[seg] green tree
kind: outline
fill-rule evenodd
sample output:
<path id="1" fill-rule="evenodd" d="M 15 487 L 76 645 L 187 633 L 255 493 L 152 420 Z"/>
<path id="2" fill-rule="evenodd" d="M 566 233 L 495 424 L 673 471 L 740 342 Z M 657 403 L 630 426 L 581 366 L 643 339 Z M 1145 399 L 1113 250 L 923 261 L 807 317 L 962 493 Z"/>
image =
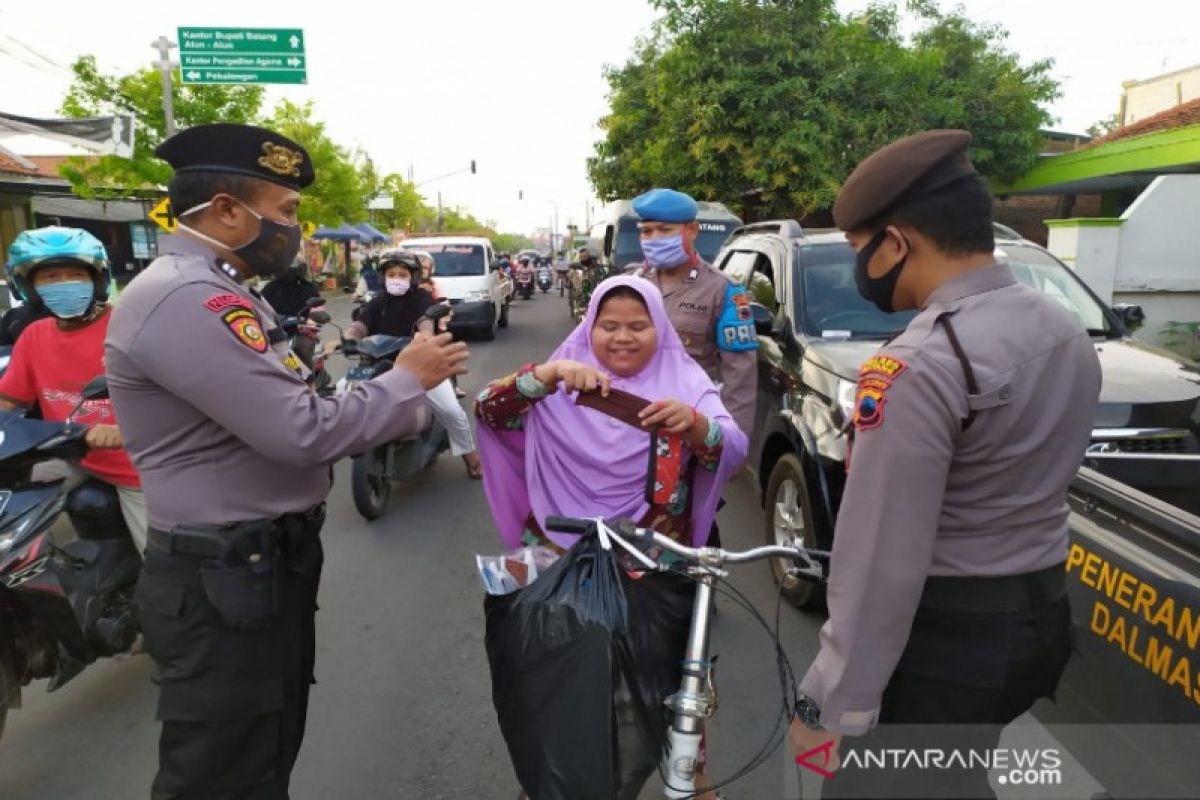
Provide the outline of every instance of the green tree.
<path id="1" fill-rule="evenodd" d="M 1004 30 L 971 22 L 957 12 L 944 14 L 925 2 L 908 3 L 919 27 L 909 41 L 900 34 L 900 14 L 895 3 L 879 3 L 850 18 L 838 15 L 833 0 L 651 0 L 663 14 L 652 33 L 637 42 L 634 56 L 622 68 L 608 70 L 611 112 L 600 121 L 605 133 L 587 167 L 599 195 L 607 199 L 635 194 L 654 185 L 671 185 L 702 198 L 758 206 L 759 214 L 800 216 L 830 205 L 842 181 L 857 162 L 882 144 L 913 132 L 934 127 L 965 127 L 975 134 L 972 156 L 983 173 L 1003 182 L 1017 178 L 1033 164 L 1040 144 L 1039 128 L 1050 120 L 1041 106 L 1058 95 L 1046 60 L 1025 67 L 1004 46 Z"/>
<path id="2" fill-rule="evenodd" d="M 366 195 L 363 182 L 349 152 L 337 144 L 327 135 L 325 124 L 314 118 L 312 101 L 299 105 L 285 99 L 278 104 L 263 125 L 292 139 L 307 150 L 318 179 L 301 194 L 303 198 L 299 211 L 301 221 L 311 221 L 326 225 L 362 222 L 366 215 Z"/>
<path id="3" fill-rule="evenodd" d="M 63 175 L 71 182 L 73 191 L 82 197 L 119 195 L 148 197 L 155 195 L 170 178 L 171 168 L 153 155 L 153 149 L 166 138 L 160 74 L 156 68 L 146 68 L 124 76 L 105 75 L 99 69 L 93 55 L 79 57 L 72 65 L 73 81 L 61 106 L 62 113 L 70 118 L 132 113 L 138 123 L 133 157 L 102 156 L 98 159 L 70 158 L 62 168 Z M 211 122 L 252 122 L 259 114 L 264 89 L 259 86 L 181 85 L 177 71 L 174 75 L 174 109 L 177 126 L 181 128 Z"/>
<path id="4" fill-rule="evenodd" d="M 375 191 L 366 196 L 371 197 L 382 195 L 391 197 L 392 208 L 372 211 L 376 226 L 392 229 L 415 230 L 419 221 L 433 217 L 436 213 L 427 206 L 413 184 L 397 174 L 390 173 L 381 178 Z"/>
<path id="5" fill-rule="evenodd" d="M 1114 131 L 1120 127 L 1119 115 L 1115 113 L 1101 120 L 1100 120 L 1088 127 L 1086 131 L 1087 135 L 1096 138 L 1104 136 Z"/>

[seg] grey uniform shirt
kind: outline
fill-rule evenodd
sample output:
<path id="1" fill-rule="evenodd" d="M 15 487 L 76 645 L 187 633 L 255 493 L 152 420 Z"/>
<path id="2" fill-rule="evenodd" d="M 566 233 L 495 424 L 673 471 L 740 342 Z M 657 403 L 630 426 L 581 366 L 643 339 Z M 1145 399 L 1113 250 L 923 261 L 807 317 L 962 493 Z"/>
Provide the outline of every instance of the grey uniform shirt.
<path id="1" fill-rule="evenodd" d="M 276 318 L 269 306 L 226 272 L 209 246 L 184 235 L 164 238 L 161 255 L 122 294 L 113 312 L 106 341 L 106 373 L 127 449 L 141 477 L 151 526 L 166 531 L 179 524 L 218 524 L 274 517 L 307 509 L 323 500 L 330 487 L 330 464 L 347 455 L 419 430 L 428 416 L 423 388 L 410 372 L 395 369 L 343 396 L 323 399 L 312 393 L 289 360 L 286 345 L 276 350 L 268 341 Z"/>
<path id="2" fill-rule="evenodd" d="M 1067 488 L 1083 459 L 1099 395 L 1102 374 L 1093 343 L 1077 318 L 1051 299 L 1017 282 L 1007 264 L 997 264 L 959 277 L 939 287 L 905 331 L 863 366 L 859 381 L 856 427 L 847 483 L 837 520 L 828 593 L 829 619 L 820 633 L 820 652 L 800 686 L 822 710 L 821 724 L 842 733 L 861 734 L 876 722 L 883 691 L 904 650 L 927 576 L 997 576 L 1021 574 L 1064 563 L 1067 549 Z M 969 394 L 963 368 L 938 317 L 947 313 L 976 377 L 978 394 Z M 973 409 L 977 417 L 964 431 L 964 420 Z"/>
<path id="3" fill-rule="evenodd" d="M 723 403 L 746 436 L 753 438 L 757 399 L 757 353 L 753 350 L 738 352 L 722 349 L 718 344 L 717 325 L 726 304 L 726 295 L 731 283 L 729 278 L 709 264 L 702 262 L 691 270 L 680 284 L 662 294 L 666 311 L 686 350 L 716 384 L 720 384 Z M 650 280 L 662 289 L 661 278 L 655 270 L 642 264 L 632 264 L 625 272 Z"/>

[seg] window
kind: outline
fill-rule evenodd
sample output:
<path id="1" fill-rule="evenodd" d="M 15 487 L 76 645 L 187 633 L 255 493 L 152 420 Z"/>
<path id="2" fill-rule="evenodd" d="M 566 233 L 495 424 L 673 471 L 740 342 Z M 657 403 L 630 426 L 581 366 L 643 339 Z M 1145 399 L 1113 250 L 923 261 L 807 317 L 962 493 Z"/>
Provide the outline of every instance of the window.
<path id="1" fill-rule="evenodd" d="M 439 278 L 486 275 L 486 254 L 484 246 L 465 244 L 436 244 L 434 245 L 421 245 L 419 249 L 429 253 L 435 261 L 435 274 Z"/>
<path id="2" fill-rule="evenodd" d="M 1001 248 L 1008 264 L 1018 280 L 1055 301 L 1073 314 L 1092 335 L 1116 336 L 1116 332 L 1109 322 L 1100 303 L 1091 295 L 1071 270 L 1047 252 L 1035 247 L 1003 244 Z"/>

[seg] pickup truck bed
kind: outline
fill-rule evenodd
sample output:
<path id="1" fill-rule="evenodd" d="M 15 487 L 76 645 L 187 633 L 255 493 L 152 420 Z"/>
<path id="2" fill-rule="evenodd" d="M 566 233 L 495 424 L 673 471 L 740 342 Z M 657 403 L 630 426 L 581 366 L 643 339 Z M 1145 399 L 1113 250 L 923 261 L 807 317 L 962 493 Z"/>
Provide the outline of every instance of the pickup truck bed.
<path id="1" fill-rule="evenodd" d="M 1070 490 L 1070 544 L 1067 567 L 1078 654 L 1066 668 L 1056 703 L 1041 702 L 1033 711 L 1113 797 L 1200 797 L 1200 518 L 1092 470 L 1083 467 Z"/>

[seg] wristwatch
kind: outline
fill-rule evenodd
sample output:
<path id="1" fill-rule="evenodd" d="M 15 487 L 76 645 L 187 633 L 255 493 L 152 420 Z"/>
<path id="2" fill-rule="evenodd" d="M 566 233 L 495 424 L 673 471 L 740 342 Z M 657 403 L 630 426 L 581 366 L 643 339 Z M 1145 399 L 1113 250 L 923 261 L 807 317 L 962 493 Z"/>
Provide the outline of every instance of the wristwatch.
<path id="1" fill-rule="evenodd" d="M 804 725 L 810 729 L 816 730 L 821 728 L 820 721 L 820 709 L 813 700 L 804 694 L 800 694 L 795 705 L 795 715 Z"/>

